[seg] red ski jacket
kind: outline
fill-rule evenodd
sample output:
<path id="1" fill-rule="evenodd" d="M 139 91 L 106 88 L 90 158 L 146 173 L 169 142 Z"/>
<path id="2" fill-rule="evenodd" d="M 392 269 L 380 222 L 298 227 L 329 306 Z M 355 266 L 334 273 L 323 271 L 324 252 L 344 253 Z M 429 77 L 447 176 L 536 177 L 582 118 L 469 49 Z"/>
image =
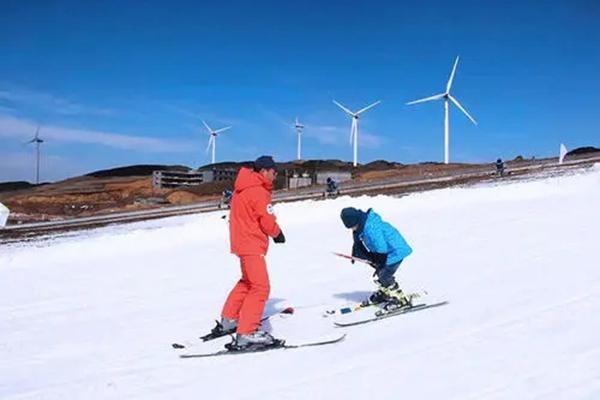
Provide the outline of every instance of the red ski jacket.
<path id="1" fill-rule="evenodd" d="M 234 192 L 230 205 L 230 238 L 231 252 L 237 255 L 266 255 L 269 243 L 268 237 L 277 237 L 281 231 L 277 223 L 271 204 L 272 183 L 260 174 L 242 166 L 234 183 Z"/>

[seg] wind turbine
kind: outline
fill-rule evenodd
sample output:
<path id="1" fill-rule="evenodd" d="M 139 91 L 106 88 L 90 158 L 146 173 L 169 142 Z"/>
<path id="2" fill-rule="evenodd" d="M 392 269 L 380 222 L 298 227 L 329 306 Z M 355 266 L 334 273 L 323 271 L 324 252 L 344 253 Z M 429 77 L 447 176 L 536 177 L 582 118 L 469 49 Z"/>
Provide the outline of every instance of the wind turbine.
<path id="1" fill-rule="evenodd" d="M 40 127 L 38 126 L 34 137 L 33 139 L 27 142 L 27 144 L 31 143 L 35 143 L 36 145 L 36 155 L 37 153 L 36 162 L 36 184 L 39 184 L 39 180 L 40 160 L 40 144 L 44 142 L 45 141 L 39 138 L 39 133 Z"/>
<path id="2" fill-rule="evenodd" d="M 353 146 L 353 166 L 356 167 L 357 165 L 357 159 L 358 137 L 359 123 L 358 123 L 360 115 L 361 114 L 370 109 L 381 103 L 381 101 L 377 101 L 368 106 L 363 108 L 356 112 L 353 112 L 335 100 L 333 100 L 334 105 L 335 104 L 348 114 L 351 116 L 352 120 L 350 138 L 350 142 Z"/>
<path id="3" fill-rule="evenodd" d="M 212 164 L 216 163 L 215 162 L 215 161 L 216 139 L 219 133 L 223 132 L 231 128 L 231 126 L 228 126 L 217 130 L 213 130 L 205 121 L 202 121 L 209 133 L 209 136 L 208 145 L 206 150 L 208 153 L 209 147 L 210 149 L 212 144 Z"/>
<path id="4" fill-rule="evenodd" d="M 304 125 L 300 123 L 298 117 L 296 117 L 295 124 L 295 128 L 297 135 L 297 159 L 301 161 L 301 140 L 302 130 L 304 129 Z"/>
<path id="5" fill-rule="evenodd" d="M 448 81 L 445 92 L 440 94 L 417 100 L 405 104 L 410 105 L 430 101 L 444 99 L 444 112 L 445 110 L 444 119 L 444 160 L 445 164 L 449 164 L 449 100 L 457 107 L 476 125 L 478 124 L 450 93 L 450 91 L 459 59 L 459 57 L 457 56 Z"/>

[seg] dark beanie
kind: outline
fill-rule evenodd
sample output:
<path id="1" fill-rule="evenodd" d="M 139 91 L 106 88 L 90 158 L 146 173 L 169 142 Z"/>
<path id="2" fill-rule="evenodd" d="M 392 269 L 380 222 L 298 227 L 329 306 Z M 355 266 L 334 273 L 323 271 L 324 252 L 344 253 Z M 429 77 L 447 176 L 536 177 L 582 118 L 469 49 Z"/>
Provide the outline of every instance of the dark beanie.
<path id="1" fill-rule="evenodd" d="M 273 156 L 267 156 L 263 155 L 256 159 L 254 163 L 254 168 L 256 171 L 260 171 L 262 169 L 268 170 L 269 169 L 276 169 L 276 165 L 272 157 Z"/>
<path id="2" fill-rule="evenodd" d="M 358 209 L 351 207 L 347 207 L 342 210 L 340 216 L 346 228 L 350 228 L 357 225 L 361 222 L 362 216 L 364 212 Z"/>

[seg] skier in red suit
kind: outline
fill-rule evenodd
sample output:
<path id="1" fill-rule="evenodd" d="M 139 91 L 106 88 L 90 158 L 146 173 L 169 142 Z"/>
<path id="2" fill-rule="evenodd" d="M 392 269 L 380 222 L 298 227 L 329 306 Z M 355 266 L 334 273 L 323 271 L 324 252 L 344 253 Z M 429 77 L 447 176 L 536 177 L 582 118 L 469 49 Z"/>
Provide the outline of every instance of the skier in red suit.
<path id="1" fill-rule="evenodd" d="M 230 238 L 231 252 L 239 257 L 242 276 L 231 291 L 224 305 L 221 315 L 221 320 L 213 330 L 213 334 L 237 332 L 233 345 L 238 349 L 273 345 L 276 340 L 269 333 L 259 330 L 264 308 L 270 292 L 270 286 L 265 257 L 269 246 L 269 237 L 273 238 L 275 243 L 285 243 L 285 237 L 276 220 L 271 203 L 273 182 L 277 174 L 275 162 L 271 156 L 261 156 L 254 163 L 254 169 L 242 167 L 235 180 L 234 191 L 230 205 Z"/>

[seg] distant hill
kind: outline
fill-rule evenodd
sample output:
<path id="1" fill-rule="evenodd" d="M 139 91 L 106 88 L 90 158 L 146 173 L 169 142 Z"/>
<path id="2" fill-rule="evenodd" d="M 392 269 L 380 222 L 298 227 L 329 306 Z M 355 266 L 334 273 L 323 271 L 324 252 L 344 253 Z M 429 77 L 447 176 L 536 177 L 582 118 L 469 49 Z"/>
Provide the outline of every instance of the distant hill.
<path id="1" fill-rule="evenodd" d="M 152 175 L 152 172 L 156 170 L 179 171 L 190 171 L 189 167 L 178 165 L 133 165 L 131 166 L 119 167 L 111 169 L 96 171 L 85 175 L 85 176 L 96 177 L 118 177 L 141 176 L 145 176 Z"/>
<path id="2" fill-rule="evenodd" d="M 288 169 L 299 169 L 312 170 L 317 169 L 321 170 L 326 169 L 335 169 L 344 168 L 352 165 L 338 160 L 294 160 L 296 161 L 276 162 L 276 165 L 279 170 Z M 254 161 L 243 161 L 241 162 L 224 162 L 205 165 L 198 168 L 201 171 L 210 170 L 214 168 L 221 169 L 225 169 L 229 168 L 234 169 L 238 169 L 242 167 L 252 167 Z"/>
<path id="3" fill-rule="evenodd" d="M 15 181 L 11 182 L 8 182 L 0 183 L 0 192 L 24 189 L 25 189 L 37 186 L 35 185 L 25 181 Z"/>
<path id="4" fill-rule="evenodd" d="M 587 147 L 583 147 L 577 148 L 571 151 L 570 151 L 566 154 L 567 156 L 572 155 L 579 155 L 600 152 L 600 149 L 593 147 L 589 146 Z"/>
<path id="5" fill-rule="evenodd" d="M 280 170 L 288 169 L 289 170 L 320 171 L 349 171 L 354 172 L 359 171 L 363 171 L 385 170 L 404 167 L 402 163 L 390 162 L 383 160 L 378 160 L 365 164 L 359 164 L 355 170 L 352 163 L 335 159 L 329 159 L 327 160 L 298 160 L 283 162 L 276 162 L 277 168 Z M 252 161 L 245 161 L 241 162 L 225 162 L 205 165 L 198 168 L 201 171 L 216 168 L 220 169 L 225 168 L 238 169 L 243 166 L 252 167 Z"/>
<path id="6" fill-rule="evenodd" d="M 210 170 L 214 168 L 219 169 L 239 169 L 240 167 L 245 166 L 251 167 L 252 165 L 252 161 L 232 162 L 227 161 L 229 162 L 222 162 L 211 164 L 209 164 L 198 167 L 198 171 L 203 171 Z"/>
<path id="7" fill-rule="evenodd" d="M 334 159 L 326 160 L 297 160 L 277 163 L 277 168 L 281 171 L 286 170 L 298 172 L 306 172 L 313 173 L 319 171 L 346 171 L 358 174 L 365 172 L 378 171 L 403 168 L 407 166 L 401 163 L 378 160 L 365 164 L 359 164 L 357 168 L 353 168 L 353 163 Z M 139 164 L 95 171 L 82 176 L 85 177 L 107 178 L 116 177 L 151 176 L 154 170 L 173 171 L 191 171 L 192 168 L 182 165 Z M 233 169 L 237 170 L 243 166 L 252 167 L 253 161 L 242 161 L 240 162 L 223 162 L 204 165 L 198 168 L 199 171 L 206 171 L 214 168 L 221 169 Z M 0 183 L 0 192 L 32 188 L 36 185 L 23 181 L 8 182 Z M 421 163 L 424 164 L 441 164 L 439 163 Z M 581 150 L 578 149 L 568 154 Z M 593 148 L 581 148 L 584 149 L 595 149 Z"/>
<path id="8" fill-rule="evenodd" d="M 350 162 L 333 159 L 325 160 L 296 160 L 276 163 L 279 170 L 314 173 L 320 171 L 343 171 L 352 172 L 353 177 L 359 177 L 363 174 L 371 173 L 376 171 L 399 170 L 411 166 L 401 163 L 378 160 L 365 164 L 360 164 L 355 169 Z M 95 171 L 82 176 L 85 177 L 107 178 L 118 177 L 151 176 L 153 171 L 157 170 L 172 171 L 192 171 L 192 168 L 182 165 L 139 164 Z M 240 162 L 222 162 L 200 166 L 198 170 L 203 171 L 215 168 L 220 169 L 238 169 L 243 166 L 252 167 L 252 161 L 242 161 Z M 28 182 L 20 181 L 0 183 L 0 192 L 32 188 L 36 186 Z M 578 148 L 568 152 L 567 155 L 579 155 L 600 152 L 599 148 L 589 146 Z M 442 162 L 422 162 L 416 165 L 446 168 Z M 515 160 L 519 161 L 523 159 L 520 155 Z M 456 168 L 461 164 L 452 163 Z M 284 179 L 285 175 L 281 174 L 280 179 Z"/>

